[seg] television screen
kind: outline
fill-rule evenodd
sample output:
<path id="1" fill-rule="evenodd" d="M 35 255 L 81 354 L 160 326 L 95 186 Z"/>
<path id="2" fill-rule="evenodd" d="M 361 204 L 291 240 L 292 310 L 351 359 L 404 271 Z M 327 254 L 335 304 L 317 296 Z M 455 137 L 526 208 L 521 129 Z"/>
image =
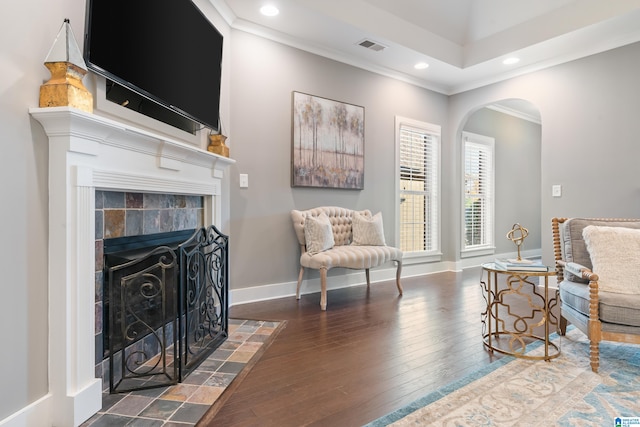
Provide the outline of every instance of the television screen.
<path id="1" fill-rule="evenodd" d="M 89 69 L 171 110 L 214 130 L 218 130 L 223 37 L 191 0 L 88 0 L 85 30 L 84 56 Z"/>

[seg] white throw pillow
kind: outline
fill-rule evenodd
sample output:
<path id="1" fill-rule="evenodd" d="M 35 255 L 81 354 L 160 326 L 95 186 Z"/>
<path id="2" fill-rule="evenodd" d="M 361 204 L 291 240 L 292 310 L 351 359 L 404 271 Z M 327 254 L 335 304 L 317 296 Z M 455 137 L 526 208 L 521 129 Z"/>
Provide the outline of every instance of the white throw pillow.
<path id="1" fill-rule="evenodd" d="M 332 226 L 329 217 L 323 212 L 316 217 L 308 216 L 305 220 L 304 229 L 306 248 L 308 253 L 312 255 L 332 248 L 335 244 L 332 230 Z"/>
<path id="2" fill-rule="evenodd" d="M 590 225 L 583 229 L 583 237 L 593 265 L 593 272 L 599 276 L 599 289 L 603 291 L 626 294 L 640 294 L 640 229 L 634 229 L 621 227 L 594 226 Z"/>
<path id="3" fill-rule="evenodd" d="M 368 220 L 365 216 L 359 214 L 358 212 L 354 212 L 352 218 L 352 234 L 353 232 L 352 244 L 361 246 L 365 245 L 384 246 L 386 245 L 384 235 L 381 211 Z"/>

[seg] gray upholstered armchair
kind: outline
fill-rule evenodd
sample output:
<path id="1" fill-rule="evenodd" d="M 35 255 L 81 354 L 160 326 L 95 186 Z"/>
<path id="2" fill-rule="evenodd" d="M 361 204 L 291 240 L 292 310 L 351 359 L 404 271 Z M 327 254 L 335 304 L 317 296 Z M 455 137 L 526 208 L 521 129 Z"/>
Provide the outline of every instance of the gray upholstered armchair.
<path id="1" fill-rule="evenodd" d="M 593 371 L 597 373 L 599 366 L 599 343 L 603 340 L 640 344 L 640 274 L 640 219 L 626 219 L 552 218 L 552 226 L 554 250 L 561 303 L 560 331 L 564 336 L 568 321 L 586 334 L 590 341 L 590 363 Z"/>

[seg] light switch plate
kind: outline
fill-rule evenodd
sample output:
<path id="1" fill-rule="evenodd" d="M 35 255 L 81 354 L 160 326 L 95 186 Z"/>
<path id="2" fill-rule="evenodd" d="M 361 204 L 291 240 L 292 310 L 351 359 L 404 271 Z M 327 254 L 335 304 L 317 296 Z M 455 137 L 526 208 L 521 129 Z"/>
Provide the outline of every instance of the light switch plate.
<path id="1" fill-rule="evenodd" d="M 555 197 L 561 197 L 562 195 L 562 186 L 560 185 L 553 185 L 552 188 L 552 196 Z"/>
<path id="2" fill-rule="evenodd" d="M 240 188 L 248 188 L 248 174 L 239 174 L 239 182 Z"/>

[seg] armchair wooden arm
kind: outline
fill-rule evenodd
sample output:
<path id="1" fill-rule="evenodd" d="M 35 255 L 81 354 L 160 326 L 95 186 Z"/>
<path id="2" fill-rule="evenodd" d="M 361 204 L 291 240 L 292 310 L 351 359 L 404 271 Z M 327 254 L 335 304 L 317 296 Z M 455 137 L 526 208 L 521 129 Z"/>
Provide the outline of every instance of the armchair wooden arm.
<path id="1" fill-rule="evenodd" d="M 560 267 L 562 270 L 567 269 L 573 266 L 570 271 L 574 274 L 578 275 L 583 279 L 591 281 L 598 281 L 599 278 L 597 274 L 593 272 L 588 268 L 579 264 L 566 262 L 565 260 L 556 260 L 556 268 Z"/>

